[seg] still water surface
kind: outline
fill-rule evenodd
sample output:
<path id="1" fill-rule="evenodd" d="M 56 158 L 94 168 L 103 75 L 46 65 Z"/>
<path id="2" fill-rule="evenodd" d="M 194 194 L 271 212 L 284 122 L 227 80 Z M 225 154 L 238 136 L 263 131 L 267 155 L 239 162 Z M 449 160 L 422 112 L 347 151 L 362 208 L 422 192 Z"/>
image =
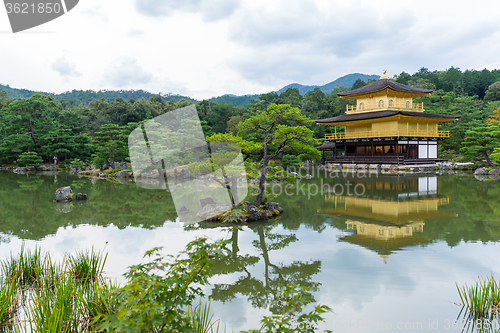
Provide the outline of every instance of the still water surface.
<path id="1" fill-rule="evenodd" d="M 30 249 L 38 245 L 60 259 L 67 252 L 93 247 L 108 252 L 106 275 L 120 280 L 127 267 L 140 262 L 145 251 L 156 246 L 163 246 L 166 253 L 176 253 L 197 236 L 232 239 L 233 255 L 217 263 L 206 294 L 212 297 L 212 310 L 228 328 L 244 329 L 257 328 L 259 319 L 270 312 L 279 313 L 282 306 L 279 289 L 290 282 L 319 288 L 314 294 L 316 302 L 330 306 L 333 310 L 321 328 L 341 332 L 384 332 L 388 330 L 424 332 L 460 332 L 454 323 L 461 309 L 455 285 L 472 284 L 479 276 L 500 275 L 500 182 L 480 182 L 471 175 L 434 175 L 318 174 L 311 180 L 301 180 L 301 185 L 282 193 L 276 188 L 277 199 L 286 212 L 275 221 L 251 224 L 238 231 L 233 231 L 207 223 L 187 224 L 178 218 L 169 193 L 165 191 L 141 189 L 133 182 L 120 183 L 115 180 L 91 180 L 63 173 L 43 175 L 18 175 L 3 171 L 0 175 L 0 256 L 18 252 L 23 241 Z M 77 192 L 88 193 L 87 203 L 59 204 L 52 202 L 56 188 L 70 185 Z"/>

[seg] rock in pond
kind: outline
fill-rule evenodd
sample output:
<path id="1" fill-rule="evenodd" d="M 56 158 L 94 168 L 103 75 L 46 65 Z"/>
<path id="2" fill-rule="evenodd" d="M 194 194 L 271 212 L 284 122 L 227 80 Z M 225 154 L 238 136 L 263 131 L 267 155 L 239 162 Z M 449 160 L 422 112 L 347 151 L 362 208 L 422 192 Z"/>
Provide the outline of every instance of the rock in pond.
<path id="1" fill-rule="evenodd" d="M 73 192 L 70 186 L 66 186 L 68 187 L 64 187 L 58 188 L 55 192 L 55 200 L 53 201 L 60 202 L 70 201 L 72 200 Z"/>
<path id="2" fill-rule="evenodd" d="M 116 173 L 116 178 L 127 178 L 129 177 L 129 173 L 125 170 L 123 170 Z"/>
<path id="3" fill-rule="evenodd" d="M 23 174 L 27 172 L 27 168 L 25 167 L 16 167 L 18 168 L 14 168 L 13 171 L 14 173 L 18 173 Z"/>
<path id="4" fill-rule="evenodd" d="M 245 211 L 247 212 L 248 216 L 247 220 L 249 221 L 266 220 L 268 219 L 268 217 L 267 213 L 260 210 L 255 206 L 253 205 L 249 205 L 245 206 Z"/>
<path id="5" fill-rule="evenodd" d="M 210 204 L 211 205 L 216 204 L 216 202 L 210 197 L 206 197 L 199 200 L 199 201 L 202 208 L 205 207 L 205 206 Z"/>
<path id="6" fill-rule="evenodd" d="M 230 210 L 232 206 L 227 204 L 206 204 L 196 215 L 197 218 L 203 220 L 217 220 L 217 216 Z"/>
<path id="7" fill-rule="evenodd" d="M 488 175 L 493 176 L 499 176 L 500 174 L 500 168 L 496 168 L 491 170 L 488 172 Z"/>
<path id="8" fill-rule="evenodd" d="M 485 167 L 481 167 L 481 168 L 476 169 L 474 173 L 474 175 L 487 175 L 488 173 L 487 169 Z"/>
<path id="9" fill-rule="evenodd" d="M 189 213 L 189 208 L 188 210 L 185 206 L 181 206 L 178 211 L 178 212 L 179 215 L 183 215 Z"/>
<path id="10" fill-rule="evenodd" d="M 270 211 L 277 210 L 281 213 L 283 213 L 283 209 L 280 207 L 278 203 L 274 202 L 266 202 L 265 205 L 266 210 Z"/>
<path id="11" fill-rule="evenodd" d="M 80 193 L 79 192 L 76 196 L 75 200 L 86 200 L 87 198 L 87 194 Z"/>

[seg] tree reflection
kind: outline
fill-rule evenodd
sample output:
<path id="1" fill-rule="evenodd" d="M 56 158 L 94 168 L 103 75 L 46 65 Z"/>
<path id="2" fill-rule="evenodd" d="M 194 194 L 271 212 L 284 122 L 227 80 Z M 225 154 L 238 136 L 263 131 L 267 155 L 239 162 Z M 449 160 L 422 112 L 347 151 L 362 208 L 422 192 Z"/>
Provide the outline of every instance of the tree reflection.
<path id="1" fill-rule="evenodd" d="M 296 261 L 289 264 L 279 263 L 273 263 L 272 252 L 282 250 L 299 239 L 293 234 L 285 235 L 271 232 L 274 226 L 255 225 L 251 229 L 258 235 L 258 239 L 252 242 L 253 247 L 260 252 L 263 259 L 264 269 L 263 276 L 250 272 L 246 267 L 256 265 L 260 258 L 248 255 L 238 256 L 238 229 L 233 229 L 231 238 L 233 249 L 232 257 L 223 259 L 222 262 L 215 262 L 214 274 L 224 274 L 240 272 L 244 272 L 244 275 L 240 276 L 237 281 L 231 284 L 214 284 L 211 297 L 216 301 L 226 302 L 236 298 L 238 294 L 246 296 L 253 306 L 259 308 L 268 308 L 274 314 L 283 314 L 284 298 L 280 290 L 289 284 L 293 284 L 310 287 L 314 289 L 318 287 L 320 283 L 311 281 L 313 276 L 321 271 L 321 261 L 304 262 Z M 313 303 L 315 298 L 310 294 L 310 298 Z"/>

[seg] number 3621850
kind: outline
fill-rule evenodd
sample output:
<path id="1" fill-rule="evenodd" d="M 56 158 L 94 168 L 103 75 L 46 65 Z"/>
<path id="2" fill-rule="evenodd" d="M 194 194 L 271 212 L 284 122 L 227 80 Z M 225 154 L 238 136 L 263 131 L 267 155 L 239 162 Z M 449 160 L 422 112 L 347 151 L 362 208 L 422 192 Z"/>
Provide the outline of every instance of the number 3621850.
<path id="1" fill-rule="evenodd" d="M 41 3 L 35 4 L 21 3 L 15 2 L 13 3 L 7 3 L 5 4 L 8 14 L 14 13 L 18 14 L 29 13 L 49 14 L 54 13 L 59 13 L 63 10 L 60 3 Z"/>

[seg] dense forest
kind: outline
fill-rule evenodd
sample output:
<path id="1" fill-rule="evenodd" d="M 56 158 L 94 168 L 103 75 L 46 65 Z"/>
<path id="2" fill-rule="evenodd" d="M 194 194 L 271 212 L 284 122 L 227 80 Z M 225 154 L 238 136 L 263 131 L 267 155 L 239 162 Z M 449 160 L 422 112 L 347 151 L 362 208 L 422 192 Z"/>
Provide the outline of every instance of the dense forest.
<path id="1" fill-rule="evenodd" d="M 238 124 L 264 111 L 272 104 L 288 104 L 299 109 L 302 114 L 311 119 L 329 118 L 345 113 L 347 103 L 353 105 L 354 101 L 338 98 L 336 93 L 360 87 L 367 83 L 358 78 L 351 87 L 336 86 L 327 95 L 318 87 L 302 95 L 298 88 L 289 88 L 282 92 L 272 92 L 255 97 L 245 106 L 207 100 L 197 101 L 177 97 L 166 100 L 166 96 L 150 94 L 147 98 L 134 98 L 125 91 L 112 100 L 107 100 L 96 92 L 95 99 L 88 101 L 77 100 L 70 103 L 56 100 L 54 96 L 37 93 L 28 97 L 11 96 L 8 89 L 0 90 L 0 164 L 13 163 L 23 154 L 36 155 L 32 159 L 41 162 L 52 162 L 54 157 L 63 162 L 79 159 L 87 163 L 94 163 L 111 158 L 116 161 L 128 159 L 127 136 L 142 122 L 178 108 L 195 104 L 206 136 L 221 133 L 231 133 L 238 136 Z M 423 68 L 411 75 L 404 72 L 393 77 L 395 81 L 414 86 L 436 89 L 431 95 L 420 98 L 427 112 L 433 113 L 461 115 L 460 120 L 441 125 L 443 130 L 450 130 L 450 138 L 442 142 L 440 153 L 442 157 L 475 159 L 460 149 L 474 130 L 497 124 L 500 116 L 500 70 L 462 70 L 452 67 L 443 71 L 433 71 Z M 331 128 L 313 123 L 307 125 L 316 139 L 322 139 Z M 248 141 L 263 142 L 259 135 L 247 134 L 242 138 Z M 499 146 L 495 140 L 489 147 L 490 153 Z"/>

